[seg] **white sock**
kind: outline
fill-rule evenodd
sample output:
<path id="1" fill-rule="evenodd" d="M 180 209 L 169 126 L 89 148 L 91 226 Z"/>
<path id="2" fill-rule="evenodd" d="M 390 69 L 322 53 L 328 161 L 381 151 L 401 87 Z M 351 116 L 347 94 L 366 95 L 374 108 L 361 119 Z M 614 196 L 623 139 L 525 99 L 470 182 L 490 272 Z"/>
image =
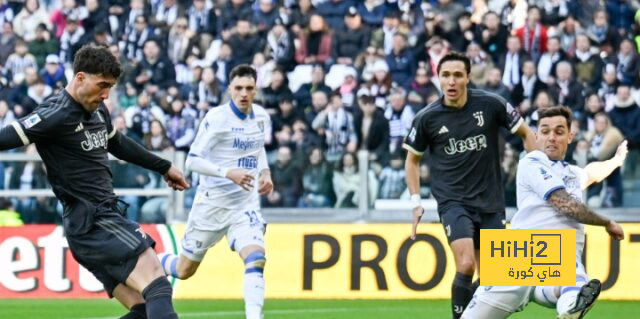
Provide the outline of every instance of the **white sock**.
<path id="1" fill-rule="evenodd" d="M 177 271 L 177 264 L 179 257 L 180 256 L 172 254 L 166 253 L 161 253 L 157 255 L 164 272 L 167 276 L 171 276 L 175 278 L 178 278 Z"/>
<path id="2" fill-rule="evenodd" d="M 579 287 L 578 289 L 572 289 L 562 293 L 557 302 L 556 309 L 559 314 L 565 314 L 568 310 L 572 310 L 577 300 L 577 297 L 580 291 Z"/>
<path id="3" fill-rule="evenodd" d="M 539 286 L 535 288 L 533 294 L 533 299 L 536 303 L 549 308 L 555 308 L 560 294 L 560 286 Z"/>
<path id="4" fill-rule="evenodd" d="M 256 272 L 244 273 L 244 295 L 246 319 L 263 319 L 263 313 L 262 309 L 264 304 L 264 299 L 265 283 L 262 272 Z"/>

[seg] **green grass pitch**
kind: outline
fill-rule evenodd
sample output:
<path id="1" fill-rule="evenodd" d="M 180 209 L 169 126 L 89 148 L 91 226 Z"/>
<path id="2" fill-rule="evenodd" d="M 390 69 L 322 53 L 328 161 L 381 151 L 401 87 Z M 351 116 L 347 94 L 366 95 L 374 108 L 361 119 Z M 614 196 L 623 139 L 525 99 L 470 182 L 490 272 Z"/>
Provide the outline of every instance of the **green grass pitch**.
<path id="1" fill-rule="evenodd" d="M 445 300 L 268 300 L 265 307 L 265 319 L 379 319 L 450 318 L 449 301 Z M 67 299 L 53 300 L 0 300 L 0 318 L 23 319 L 35 319 L 39 318 L 50 319 L 102 319 L 117 318 L 124 314 L 124 308 L 113 300 L 71 300 Z M 176 300 L 175 304 L 180 318 L 244 318 L 242 300 Z M 622 319 L 627 318 L 640 318 L 640 302 L 624 301 L 598 301 L 587 317 L 589 319 L 604 318 Z M 520 319 L 537 318 L 555 318 L 555 312 L 531 303 L 523 312 L 515 314 L 511 318 Z"/>

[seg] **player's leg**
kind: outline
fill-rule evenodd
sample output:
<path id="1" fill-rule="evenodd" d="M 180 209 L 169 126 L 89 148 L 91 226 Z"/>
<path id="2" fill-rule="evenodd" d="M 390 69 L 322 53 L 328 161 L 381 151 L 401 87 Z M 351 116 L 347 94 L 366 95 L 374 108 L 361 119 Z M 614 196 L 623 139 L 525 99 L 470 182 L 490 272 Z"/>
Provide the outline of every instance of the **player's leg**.
<path id="1" fill-rule="evenodd" d="M 461 318 L 470 319 L 497 319 L 506 318 L 515 312 L 521 311 L 529 301 L 529 296 L 533 287 L 509 286 L 480 286 L 477 290 L 464 312 Z"/>
<path id="2" fill-rule="evenodd" d="M 127 286 L 123 284 L 118 284 L 114 289 L 112 295 L 126 308 L 131 311 L 119 319 L 147 319 L 145 301 L 140 293 Z"/>
<path id="3" fill-rule="evenodd" d="M 210 203 L 200 194 L 197 195 L 190 213 L 182 242 L 182 249 L 180 255 L 165 253 L 158 254 L 158 258 L 165 274 L 180 279 L 188 279 L 196 272 L 208 249 L 212 247 L 221 240 L 227 231 L 226 221 L 229 213 L 227 209 L 211 206 Z"/>
<path id="4" fill-rule="evenodd" d="M 473 217 L 471 214 L 461 207 L 452 207 L 441 214 L 440 218 L 445 230 L 453 254 L 456 267 L 456 273 L 452 285 L 452 308 L 453 318 L 459 318 L 467 305 L 473 296 L 472 281 L 475 270 L 474 229 L 475 229 Z"/>
<path id="5" fill-rule="evenodd" d="M 480 285 L 480 250 L 475 248 L 474 253 L 475 261 L 477 278 L 472 284 L 472 293 L 476 293 L 475 292 Z M 479 242 L 479 241 L 480 240 L 476 241 Z M 475 241 L 474 244 L 476 243 Z"/>
<path id="6" fill-rule="evenodd" d="M 238 212 L 236 222 L 230 226 L 227 236 L 232 250 L 237 250 L 245 265 L 243 290 L 244 296 L 246 319 L 258 319 L 263 318 L 263 312 L 265 284 L 263 275 L 266 259 L 264 245 L 264 240 L 265 224 L 259 211 L 250 211 L 246 212 Z"/>
<path id="7" fill-rule="evenodd" d="M 601 284 L 599 280 L 595 279 L 589 280 L 589 279 L 582 264 L 579 259 L 577 259 L 576 266 L 576 286 L 564 286 L 560 288 L 560 296 L 558 299 L 556 308 L 558 312 L 558 318 L 583 318 L 594 304 L 601 290 Z"/>
<path id="8" fill-rule="evenodd" d="M 474 251 L 476 270 L 477 276 L 477 280 L 473 282 L 472 287 L 472 291 L 475 292 L 480 285 L 480 233 L 481 229 L 505 229 L 506 216 L 504 212 L 500 213 L 488 214 L 479 214 L 478 217 L 480 222 L 474 230 L 474 245 L 475 251 Z"/>

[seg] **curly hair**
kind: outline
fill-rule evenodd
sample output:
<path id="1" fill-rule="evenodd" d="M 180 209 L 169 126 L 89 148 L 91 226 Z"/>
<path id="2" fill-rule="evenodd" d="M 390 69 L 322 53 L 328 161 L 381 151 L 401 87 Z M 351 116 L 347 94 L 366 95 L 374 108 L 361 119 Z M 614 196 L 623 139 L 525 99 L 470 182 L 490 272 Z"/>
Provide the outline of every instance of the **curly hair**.
<path id="1" fill-rule="evenodd" d="M 121 65 L 114 55 L 111 54 L 107 46 L 89 44 L 81 47 L 75 54 L 73 63 L 74 73 L 82 72 L 95 75 L 109 76 L 118 79 L 122 72 Z"/>

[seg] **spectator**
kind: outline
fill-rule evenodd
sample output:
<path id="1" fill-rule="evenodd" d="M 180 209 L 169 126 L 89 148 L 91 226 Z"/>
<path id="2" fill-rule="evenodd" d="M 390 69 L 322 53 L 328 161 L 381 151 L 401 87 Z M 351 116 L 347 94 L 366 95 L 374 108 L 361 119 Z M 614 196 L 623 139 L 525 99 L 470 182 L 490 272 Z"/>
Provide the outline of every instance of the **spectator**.
<path id="1" fill-rule="evenodd" d="M 484 16 L 482 25 L 477 29 L 475 38 L 481 46 L 492 58 L 495 64 L 499 63 L 501 57 L 506 50 L 507 39 L 509 35 L 507 28 L 502 23 L 501 25 L 499 16 L 494 11 L 489 11 Z"/>
<path id="2" fill-rule="evenodd" d="M 520 39 L 521 45 L 524 50 L 534 61 L 538 61 L 541 55 L 547 51 L 547 28 L 540 23 L 541 17 L 541 11 L 539 7 L 535 6 L 530 6 L 527 10 L 526 22 L 524 26 L 516 30 L 515 33 L 518 37 Z"/>
<path id="3" fill-rule="evenodd" d="M 213 67 L 216 74 L 216 77 L 220 83 L 222 90 L 226 90 L 228 83 L 228 78 L 229 74 L 235 65 L 236 66 L 239 62 L 235 58 L 234 52 L 232 48 L 229 43 L 223 42 L 220 48 L 218 58 L 214 62 Z"/>
<path id="4" fill-rule="evenodd" d="M 129 29 L 127 33 L 124 35 L 125 39 L 125 43 L 123 53 L 128 59 L 136 63 L 142 61 L 144 55 L 143 52 L 144 43 L 153 36 L 154 32 L 152 27 L 148 25 L 147 17 L 143 15 L 137 15 L 134 19 L 133 27 Z M 131 3 L 137 2 L 135 0 Z"/>
<path id="5" fill-rule="evenodd" d="M 13 25 L 9 22 L 4 22 L 2 25 L 3 29 L 0 35 L 0 65 L 5 65 L 7 59 L 15 50 L 15 45 L 18 39 L 13 31 Z"/>
<path id="6" fill-rule="evenodd" d="M 237 26 L 238 21 L 242 20 L 249 21 L 252 16 L 252 11 L 250 3 L 245 0 L 231 0 L 227 1 L 217 14 L 218 18 L 218 29 L 221 33 L 222 39 L 228 39 L 231 29 Z"/>
<path id="7" fill-rule="evenodd" d="M 56 30 L 56 37 L 60 37 L 63 30 L 66 29 L 66 24 L 69 19 L 74 19 L 80 24 L 88 17 L 89 13 L 86 7 L 78 4 L 75 0 L 62 0 L 61 3 L 61 8 L 53 11 L 51 15 L 51 22 L 53 25 L 53 30 Z"/>
<path id="8" fill-rule="evenodd" d="M 599 51 L 604 51 L 610 54 L 617 48 L 620 41 L 620 37 L 615 29 L 610 27 L 608 22 L 606 10 L 602 9 L 598 9 L 593 14 L 593 22 L 587 30 L 587 34 L 594 45 L 599 48 Z"/>
<path id="9" fill-rule="evenodd" d="M 337 162 L 345 152 L 355 152 L 358 141 L 354 126 L 353 115 L 346 111 L 343 105 L 342 96 L 335 91 L 331 96 L 329 105 L 316 116 L 312 123 L 312 128 L 316 131 L 319 136 L 324 137 L 327 148 L 325 155 L 328 162 L 333 163 Z"/>
<path id="10" fill-rule="evenodd" d="M 15 227 L 25 225 L 21 218 L 19 213 L 14 210 L 13 205 L 9 199 L 5 198 L 0 198 L 0 227 Z"/>
<path id="11" fill-rule="evenodd" d="M 424 23 L 424 27 L 419 30 L 417 39 L 415 44 L 413 47 L 413 53 L 415 58 L 420 61 L 427 61 L 427 56 L 426 54 L 427 50 L 427 44 L 431 39 L 436 38 L 442 38 L 447 35 L 442 29 L 435 19 L 435 15 L 431 11 L 425 18 Z"/>
<path id="12" fill-rule="evenodd" d="M 361 112 L 357 112 L 354 118 L 354 124 L 358 142 L 357 149 L 362 150 L 367 150 L 369 153 L 369 160 L 372 164 L 377 163 L 382 166 L 387 165 L 389 158 L 389 144 L 390 140 L 389 133 L 389 121 L 385 118 L 384 113 L 380 108 L 376 107 L 374 98 L 365 94 L 360 99 L 360 104 Z"/>
<path id="13" fill-rule="evenodd" d="M 619 82 L 623 84 L 632 85 L 638 81 L 638 72 L 640 68 L 639 58 L 633 42 L 629 39 L 623 39 L 620 43 L 618 52 L 614 57 L 617 68 L 616 76 Z"/>
<path id="14" fill-rule="evenodd" d="M 350 6 L 347 13 L 344 17 L 345 24 L 344 27 L 336 28 L 333 41 L 332 56 L 336 63 L 346 65 L 352 65 L 358 55 L 366 49 L 370 42 L 370 31 L 368 27 L 362 24 L 362 20 L 356 8 L 352 6 L 351 8 Z"/>
<path id="15" fill-rule="evenodd" d="M 424 14 L 419 1 L 411 0 L 392 0 L 387 2 L 387 6 L 386 10 L 391 11 L 398 11 L 400 16 L 401 24 L 406 25 L 410 29 L 409 33 L 413 35 L 419 34 L 423 27 L 425 18 L 424 19 Z"/>
<path id="16" fill-rule="evenodd" d="M 507 52 L 501 56 L 499 65 L 503 72 L 502 82 L 510 91 L 520 82 L 522 65 L 525 59 L 530 58 L 521 48 L 521 43 L 518 37 L 514 35 L 508 37 L 507 44 Z"/>
<path id="17" fill-rule="evenodd" d="M 46 24 L 48 28 L 51 26 L 47 12 L 40 5 L 39 0 L 26 0 L 22 9 L 16 16 L 13 22 L 14 33 L 25 41 L 31 41 L 35 39 L 37 26 L 42 23 Z"/>
<path id="18" fill-rule="evenodd" d="M 291 97 L 285 97 L 278 101 L 279 106 L 278 115 L 274 116 L 273 123 L 273 131 L 279 131 L 285 126 L 292 128 L 294 123 L 299 120 L 305 120 L 301 109 L 295 108 Z"/>
<path id="19" fill-rule="evenodd" d="M 265 206 L 278 207 L 296 207 L 301 194 L 301 187 L 300 172 L 297 166 L 292 161 L 292 152 L 290 146 L 281 146 L 278 148 L 276 162 L 271 168 L 274 185 L 274 191 L 267 196 Z"/>
<path id="20" fill-rule="evenodd" d="M 303 193 L 298 204 L 299 207 L 332 207 L 334 195 L 332 188 L 332 172 L 331 168 L 324 159 L 322 149 L 318 147 L 312 148 L 307 158 L 306 168 L 304 170 L 302 179 Z"/>
<path id="21" fill-rule="evenodd" d="M 417 69 L 414 80 L 411 86 L 411 90 L 417 93 L 421 98 L 423 102 L 428 101 L 429 97 L 434 95 L 438 97 L 440 93 L 439 88 L 439 84 L 430 75 L 431 73 L 424 64 Z"/>
<path id="22" fill-rule="evenodd" d="M 550 36 L 547 41 L 547 52 L 543 53 L 538 62 L 537 67 L 537 74 L 539 79 L 543 82 L 547 84 L 551 84 L 552 80 L 551 80 L 555 75 L 555 70 L 556 66 L 559 61 L 567 59 L 567 55 L 561 47 L 560 42 L 560 38 L 557 36 Z"/>
<path id="23" fill-rule="evenodd" d="M 305 107 L 304 111 L 305 115 L 305 120 L 308 125 L 312 124 L 319 113 L 326 109 L 329 102 L 329 94 L 322 90 L 315 90 L 311 95 L 311 105 L 306 107 Z"/>
<path id="24" fill-rule="evenodd" d="M 334 207 L 339 208 L 353 208 L 358 207 L 360 193 L 361 183 L 359 171 L 359 164 L 355 154 L 351 152 L 348 152 L 343 154 L 337 163 L 333 175 L 332 183 L 334 191 L 336 195 L 336 202 Z M 378 190 L 378 183 L 374 173 L 370 170 L 368 173 L 368 179 L 367 183 L 368 189 L 368 203 L 371 207 L 375 201 Z"/>
<path id="25" fill-rule="evenodd" d="M 523 62 L 521 82 L 516 85 L 511 93 L 511 102 L 518 107 L 526 99 L 529 103 L 533 102 L 534 97 L 541 91 L 546 91 L 548 88 L 547 84 L 539 80 L 536 74 L 536 67 L 533 60 L 527 60 Z"/>
<path id="26" fill-rule="evenodd" d="M 618 146 L 625 138 L 620 131 L 611 125 L 609 118 L 605 113 L 602 112 L 595 115 L 594 124 L 594 129 L 586 133 L 585 137 L 589 143 L 589 160 L 602 161 L 610 159 L 614 156 Z M 622 205 L 623 191 L 622 178 L 620 168 L 616 168 L 605 180 L 606 186 L 604 197 L 599 200 L 601 207 L 618 207 Z M 589 186 L 587 198 L 599 196 L 604 185 L 602 182 Z"/>
<path id="27" fill-rule="evenodd" d="M 174 151 L 174 148 L 168 138 L 164 127 L 161 121 L 153 118 L 150 123 L 150 131 L 144 135 L 143 140 L 144 146 L 151 151 L 160 152 Z M 144 223 L 166 223 L 166 214 L 168 210 L 168 201 L 166 197 L 154 197 L 147 200 L 142 206 L 140 212 L 140 220 Z M 162 177 L 156 172 L 150 174 L 150 182 L 147 187 L 154 188 L 162 188 Z"/>
<path id="28" fill-rule="evenodd" d="M 0 100 L 0 128 L 2 128 L 6 126 L 11 124 L 16 118 L 14 112 L 10 109 L 8 104 L 6 100 Z"/>
<path id="29" fill-rule="evenodd" d="M 271 77 L 271 81 L 270 85 L 262 90 L 262 104 L 266 111 L 271 115 L 277 114 L 279 101 L 286 98 L 290 99 L 294 96 L 288 86 L 288 80 L 285 73 L 282 69 L 277 68 L 272 71 Z"/>
<path id="30" fill-rule="evenodd" d="M 386 108 L 387 98 L 392 87 L 391 75 L 389 72 L 389 68 L 387 64 L 384 60 L 380 60 L 375 62 L 372 69 L 374 75 L 372 79 L 365 83 L 363 86 L 367 91 L 367 94 L 373 96 L 375 99 L 376 106 L 382 108 Z"/>
<path id="31" fill-rule="evenodd" d="M 474 39 L 474 26 L 470 19 L 472 13 L 465 12 L 457 17 L 457 22 L 454 32 L 449 33 L 447 40 L 451 45 L 452 49 L 457 51 L 462 52 L 466 51 L 468 46 Z"/>
<path id="32" fill-rule="evenodd" d="M 592 53 L 588 36 L 583 33 L 579 33 L 576 37 L 576 45 L 575 56 L 569 61 L 574 65 L 576 72 L 576 78 L 584 87 L 595 87 L 602 79 L 602 71 L 604 64 L 597 51 Z"/>
<path id="33" fill-rule="evenodd" d="M 42 79 L 38 79 L 36 82 L 29 86 L 27 93 L 27 99 L 23 100 L 23 104 L 22 104 L 24 108 L 33 110 L 34 109 L 53 93 L 52 88 L 45 84 Z"/>
<path id="34" fill-rule="evenodd" d="M 358 12 L 362 18 L 364 23 L 368 25 L 373 28 L 377 28 L 381 27 L 384 23 L 384 18 L 391 10 L 385 10 L 385 6 L 384 1 L 380 0 L 365 0 L 357 4 Z"/>
<path id="35" fill-rule="evenodd" d="M 49 187 L 45 170 L 42 162 L 35 160 L 21 162 L 16 162 L 13 167 L 13 172 L 10 176 L 9 181 L 9 189 L 27 191 L 38 189 L 45 189 Z M 16 212 L 17 210 L 25 224 L 54 222 L 53 210 L 46 210 L 40 209 L 39 200 L 33 197 L 19 197 L 15 199 Z M 35 144 L 30 144 L 25 150 L 26 155 L 37 155 Z M 41 203 L 45 201 L 40 200 Z"/>
<path id="36" fill-rule="evenodd" d="M 107 7 L 100 3 L 99 0 L 85 0 L 85 6 L 88 13 L 87 17 L 82 21 L 82 25 L 87 33 L 92 33 L 97 26 L 105 24 L 108 20 L 108 14 Z"/>
<path id="37" fill-rule="evenodd" d="M 309 28 L 298 33 L 298 38 L 299 44 L 295 56 L 296 62 L 300 64 L 314 64 L 316 63 L 323 64 L 327 63 L 331 56 L 333 36 L 330 30 L 327 26 L 323 17 L 317 14 L 312 14 L 309 20 Z"/>
<path id="38" fill-rule="evenodd" d="M 413 118 L 415 114 L 410 106 L 409 108 L 406 103 L 406 91 L 401 88 L 396 88 L 392 90 L 389 98 L 390 102 L 386 108 L 384 113 L 385 117 L 389 122 L 389 150 L 391 154 L 401 149 L 401 145 L 411 126 Z"/>
<path id="39" fill-rule="evenodd" d="M 161 46 L 159 41 L 155 39 L 149 39 L 144 43 L 143 52 L 144 57 L 132 72 L 130 82 L 139 90 L 145 89 L 151 94 L 159 97 L 164 94 L 163 90 L 165 90 L 169 87 L 175 85 L 176 77 L 174 65 L 166 56 L 162 54 Z"/>
<path id="40" fill-rule="evenodd" d="M 33 54 L 36 60 L 39 69 L 45 66 L 45 59 L 50 55 L 57 55 L 59 52 L 59 44 L 57 40 L 51 38 L 51 35 L 47 28 L 46 24 L 40 24 L 36 29 L 36 36 L 34 40 L 28 43 L 28 51 Z"/>
<path id="41" fill-rule="evenodd" d="M 321 15 L 326 19 L 328 24 L 333 30 L 337 30 L 341 29 L 344 25 L 345 17 L 349 12 L 353 2 L 352 0 L 326 0 L 326 1 L 316 6 L 316 12 Z"/>
<path id="42" fill-rule="evenodd" d="M 119 27 L 117 33 L 119 41 L 125 41 L 129 38 L 129 34 L 136 28 L 137 18 L 139 16 L 145 16 L 145 23 L 148 22 L 147 18 L 150 14 L 145 6 L 144 0 L 129 0 L 127 4 L 127 11 L 125 14 L 123 8 L 120 8 L 123 12 L 122 16 L 118 23 Z"/>
<path id="43" fill-rule="evenodd" d="M 311 97 L 312 93 L 319 90 L 324 91 L 327 95 L 331 92 L 331 88 L 327 86 L 324 82 L 325 72 L 321 65 L 315 65 L 312 70 L 311 78 L 311 82 L 309 83 L 302 84 L 299 89 L 295 92 L 294 97 L 298 108 L 305 108 L 311 105 Z"/>
<path id="44" fill-rule="evenodd" d="M 137 102 L 138 102 L 137 106 L 127 109 L 124 114 L 127 120 L 128 127 L 141 138 L 149 134 L 151 127 L 151 122 L 154 120 L 164 120 L 164 114 L 163 110 L 152 102 L 150 94 L 146 91 L 142 91 L 138 96 Z"/>
<path id="45" fill-rule="evenodd" d="M 5 77 L 14 81 L 14 83 L 20 83 L 25 76 L 25 70 L 28 68 L 33 68 L 37 69 L 37 64 L 35 58 L 32 54 L 28 52 L 28 47 L 24 41 L 16 41 L 15 53 L 11 54 L 7 59 L 2 71 Z"/>
<path id="46" fill-rule="evenodd" d="M 285 27 L 281 18 L 276 18 L 272 28 L 268 33 L 266 37 L 265 55 L 275 61 L 276 65 L 286 71 L 292 71 L 295 65 L 295 53 L 296 49 L 294 44 L 293 37 Z M 273 1 L 271 0 L 261 0 L 264 1 Z"/>
<path id="47" fill-rule="evenodd" d="M 414 57 L 411 51 L 407 47 L 407 40 L 406 36 L 400 33 L 396 33 L 393 38 L 393 49 L 391 53 L 387 55 L 385 59 L 389 67 L 389 71 L 391 74 L 392 81 L 405 88 L 405 89 L 409 88 L 413 79 L 417 65 Z"/>
<path id="48" fill-rule="evenodd" d="M 609 116 L 614 126 L 620 130 L 629 144 L 629 150 L 640 150 L 640 107 L 636 103 L 630 93 L 630 86 L 622 84 L 617 89 L 615 107 L 609 112 Z M 635 163 L 632 165 L 628 165 L 632 172 L 635 172 Z"/>
<path id="49" fill-rule="evenodd" d="M 195 137 L 196 131 L 196 118 L 197 114 L 196 111 L 189 107 L 186 107 L 182 99 L 176 99 L 171 102 L 171 110 L 166 116 L 167 129 L 166 129 L 168 138 L 172 145 L 179 151 L 188 152 L 191 145 Z"/>
<path id="50" fill-rule="evenodd" d="M 186 63 L 187 58 L 191 55 L 194 47 L 196 34 L 186 28 L 188 28 L 188 20 L 184 17 L 179 17 L 170 29 L 167 44 L 167 55 L 170 61 L 175 65 Z"/>
<path id="51" fill-rule="evenodd" d="M 502 81 L 503 76 L 502 75 L 500 68 L 495 67 L 490 69 L 487 75 L 487 80 L 485 86 L 481 88 L 488 91 L 500 96 L 506 100 L 510 100 L 510 92 L 509 88 L 505 86 Z"/>
<path id="52" fill-rule="evenodd" d="M 430 171 L 428 165 L 423 162 L 420 166 L 420 194 L 422 199 L 426 199 L 431 198 Z M 406 200 L 410 200 L 410 193 L 408 187 L 402 195 L 401 194 L 401 199 Z"/>
<path id="53" fill-rule="evenodd" d="M 190 90 L 188 100 L 191 106 L 200 110 L 207 110 L 221 104 L 221 100 L 222 90 L 213 70 L 211 67 L 207 67 L 202 70 L 201 80 Z"/>
<path id="54" fill-rule="evenodd" d="M 469 78 L 473 85 L 478 86 L 485 86 L 488 72 L 494 67 L 494 65 L 491 59 L 482 49 L 477 43 L 471 42 L 466 48 L 466 56 L 470 59 L 471 63 L 471 71 L 469 75 Z"/>
<path id="55" fill-rule="evenodd" d="M 390 10 L 385 12 L 382 27 L 377 29 L 372 32 L 370 46 L 374 47 L 377 50 L 382 50 L 385 55 L 392 53 L 394 40 L 393 39 L 395 34 L 399 32 L 406 34 L 408 33 L 408 30 L 400 28 L 400 21 L 399 12 Z"/>
<path id="56" fill-rule="evenodd" d="M 295 3 L 294 1 L 293 8 L 287 10 L 289 14 L 289 25 L 291 26 L 291 30 L 295 36 L 299 36 L 301 32 L 309 27 L 310 18 L 313 14 L 313 8 L 310 0 L 300 0 Z"/>
<path id="57" fill-rule="evenodd" d="M 549 90 L 554 100 L 558 102 L 558 104 L 569 107 L 572 111 L 575 117 L 580 120 L 583 118 L 584 112 L 584 97 L 583 93 L 584 89 L 582 85 L 573 78 L 572 71 L 572 67 L 570 63 L 566 61 L 562 61 L 557 65 L 556 72 L 557 78 L 556 83 L 549 87 Z"/>
<path id="58" fill-rule="evenodd" d="M 230 36 L 228 42 L 233 52 L 234 60 L 237 64 L 250 63 L 253 57 L 256 52 L 262 52 L 264 46 L 263 41 L 259 35 L 255 34 L 252 30 L 251 24 L 249 20 L 242 19 L 238 20 L 234 34 Z"/>
<path id="59" fill-rule="evenodd" d="M 46 58 L 46 63 L 43 69 L 40 73 L 42 79 L 46 85 L 55 90 L 59 90 L 64 88 L 67 84 L 67 80 L 65 74 L 65 70 L 64 66 L 60 62 L 60 60 L 58 56 L 54 54 L 49 54 Z"/>
<path id="60" fill-rule="evenodd" d="M 150 20 L 150 25 L 157 29 L 161 30 L 161 33 L 166 35 L 169 29 L 176 21 L 180 17 L 184 16 L 184 10 L 176 0 L 163 0 L 161 2 L 157 1 L 158 5 L 152 7 L 152 10 Z"/>
<path id="61" fill-rule="evenodd" d="M 60 57 L 63 63 L 71 65 L 76 50 L 79 49 L 79 45 L 81 42 L 82 38 L 85 34 L 85 31 L 83 27 L 79 25 L 78 19 L 74 16 L 67 17 L 65 28 L 61 35 L 60 40 Z"/>
<path id="62" fill-rule="evenodd" d="M 6 22 L 11 23 L 15 17 L 14 12 L 10 5 L 5 2 L 8 2 L 4 0 L 0 0 L 0 25 L 2 25 Z"/>
<path id="63" fill-rule="evenodd" d="M 570 57 L 574 56 L 576 47 L 576 35 L 581 32 L 582 32 L 582 28 L 576 19 L 570 14 L 558 27 L 559 31 L 558 36 L 560 40 L 562 50 Z"/>
<path id="64" fill-rule="evenodd" d="M 378 198 L 383 199 L 399 199 L 404 191 L 407 187 L 405 179 L 404 163 L 404 159 L 401 152 L 397 152 L 392 155 L 389 165 L 383 169 L 379 176 L 380 190 Z"/>
<path id="65" fill-rule="evenodd" d="M 279 12 L 275 5 L 274 0 L 258 0 L 258 10 L 255 10 L 253 16 L 252 23 L 256 28 L 259 35 L 263 37 L 271 30 L 279 16 Z"/>
<path id="66" fill-rule="evenodd" d="M 200 55 L 203 55 L 209 47 L 212 41 L 218 34 L 218 23 L 216 15 L 209 1 L 203 0 L 194 0 L 187 12 L 188 26 L 188 31 L 189 37 L 194 39 L 194 45 L 198 48 Z"/>

